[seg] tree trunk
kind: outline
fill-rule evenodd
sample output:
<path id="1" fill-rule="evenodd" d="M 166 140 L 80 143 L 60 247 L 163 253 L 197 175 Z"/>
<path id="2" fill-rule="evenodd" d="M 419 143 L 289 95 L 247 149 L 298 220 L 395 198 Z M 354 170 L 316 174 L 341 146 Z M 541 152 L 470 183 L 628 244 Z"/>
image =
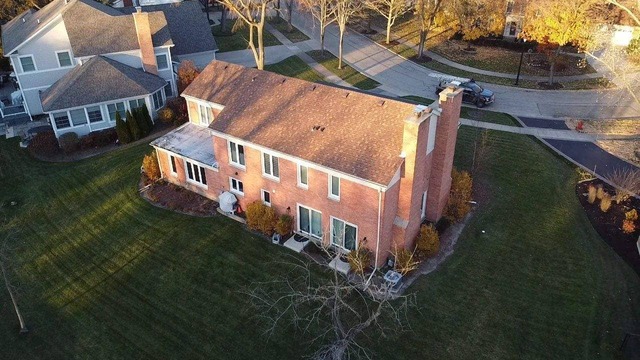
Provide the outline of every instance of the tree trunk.
<path id="1" fill-rule="evenodd" d="M 289 0 L 288 4 L 287 5 L 287 30 L 289 33 L 293 32 L 292 18 L 293 6 L 293 0 Z"/>
<path id="2" fill-rule="evenodd" d="M 550 87 L 554 82 L 554 74 L 556 62 L 559 56 L 561 50 L 561 46 L 557 46 L 559 47 L 555 50 L 554 54 L 551 59 L 549 75 L 549 80 L 548 82 Z"/>
<path id="3" fill-rule="evenodd" d="M 19 321 L 20 329 L 20 333 L 23 334 L 28 332 L 28 330 L 25 323 L 20 311 L 16 300 L 7 277 L 4 266 L 4 262 L 0 261 L 0 269 L 2 272 L 6 287 L 11 299 L 14 309 Z"/>
<path id="4" fill-rule="evenodd" d="M 324 54 L 325 49 L 324 46 L 325 31 L 325 27 L 322 26 L 322 23 L 320 26 L 320 45 L 322 54 Z"/>
<path id="5" fill-rule="evenodd" d="M 204 0 L 204 9 L 206 13 L 207 19 L 209 24 L 211 24 L 211 21 L 209 11 L 210 9 L 209 0 Z"/>
<path id="6" fill-rule="evenodd" d="M 264 19 L 262 19 L 260 25 L 258 28 L 258 50 L 257 67 L 260 71 L 264 69 L 265 55 L 264 43 L 263 39 Z"/>
<path id="7" fill-rule="evenodd" d="M 391 14 L 389 14 L 389 18 L 387 19 L 386 34 L 386 44 L 389 45 L 390 43 L 390 35 L 392 23 L 391 20 Z"/>
<path id="8" fill-rule="evenodd" d="M 227 13 L 226 6 L 222 5 L 221 16 L 220 30 L 222 34 L 226 33 L 226 29 L 225 31 L 226 25 Z"/>
<path id="9" fill-rule="evenodd" d="M 276 13 L 277 21 L 278 23 L 281 19 L 281 15 L 280 12 L 281 8 L 281 4 L 280 1 L 282 0 L 277 0 L 276 5 Z"/>
<path id="10" fill-rule="evenodd" d="M 419 39 L 418 57 L 419 59 L 423 58 L 424 54 L 425 46 L 427 35 L 427 31 L 423 30 L 420 30 Z"/>
<path id="11" fill-rule="evenodd" d="M 346 29 L 346 24 L 342 25 L 341 23 L 339 26 L 339 60 L 338 69 L 342 69 L 342 63 L 343 57 L 342 59 L 343 47 L 343 41 L 344 33 Z"/>

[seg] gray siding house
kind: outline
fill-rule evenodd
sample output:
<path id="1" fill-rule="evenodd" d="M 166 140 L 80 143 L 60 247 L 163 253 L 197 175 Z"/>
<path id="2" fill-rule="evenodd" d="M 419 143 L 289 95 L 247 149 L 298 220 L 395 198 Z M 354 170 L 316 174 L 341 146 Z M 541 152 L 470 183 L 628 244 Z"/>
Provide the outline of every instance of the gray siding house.
<path id="1" fill-rule="evenodd" d="M 92 0 L 56 0 L 39 10 L 28 10 L 1 27 L 4 55 L 10 59 L 20 90 L 23 104 L 15 104 L 30 116 L 47 114 L 57 136 L 72 131 L 80 135 L 114 126 L 115 113 L 119 111 L 124 118 L 124 111 L 146 105 L 154 117 L 169 97 L 177 96 L 175 68 L 178 63 L 185 60 L 194 60 L 198 65 L 215 59 L 217 47 L 205 15 L 197 1 L 187 1 L 153 6 L 114 8 Z M 7 109 L 1 104 L 0 111 Z"/>

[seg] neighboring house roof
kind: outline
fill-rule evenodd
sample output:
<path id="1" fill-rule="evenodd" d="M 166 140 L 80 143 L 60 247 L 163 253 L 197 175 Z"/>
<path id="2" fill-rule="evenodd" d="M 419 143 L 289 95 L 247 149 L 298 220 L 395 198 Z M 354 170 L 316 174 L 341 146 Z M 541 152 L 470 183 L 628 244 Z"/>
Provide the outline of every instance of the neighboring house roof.
<path id="1" fill-rule="evenodd" d="M 29 9 L 2 26 L 2 42 L 4 55 L 8 55 L 17 47 L 47 25 L 52 20 L 57 17 L 65 6 L 65 0 L 54 0 L 39 10 Z"/>
<path id="2" fill-rule="evenodd" d="M 210 125 L 213 130 L 345 173 L 382 185 L 389 184 L 403 161 L 401 157 L 404 125 L 404 120 L 414 115 L 415 105 L 404 102 L 374 96 L 354 90 L 312 83 L 271 73 L 214 60 L 204 70 L 182 94 L 223 105 L 223 109 Z M 321 126 L 318 130 L 312 131 L 314 126 Z"/>
<path id="3" fill-rule="evenodd" d="M 127 98 L 147 95 L 156 91 L 166 85 L 166 81 L 158 76 L 129 66 L 102 56 L 95 56 L 81 65 L 77 66 L 46 90 L 40 94 L 43 110 L 48 112 Z"/>
<path id="4" fill-rule="evenodd" d="M 210 26 L 204 13 L 198 1 L 186 1 L 177 3 L 149 6 L 142 6 L 144 12 L 153 12 L 162 11 L 165 16 L 171 36 L 175 45 L 172 49 L 173 55 L 184 55 L 216 50 L 218 49 L 216 42 L 212 34 Z M 125 13 L 132 13 L 136 11 L 134 7 L 118 9 Z"/>
<path id="5" fill-rule="evenodd" d="M 134 20 L 132 14 L 124 14 L 118 10 L 93 0 L 77 0 L 64 12 L 63 17 L 74 55 L 78 57 L 113 53 L 140 49 Z M 172 38 L 163 12 L 149 12 L 149 18 L 153 47 L 173 45 Z"/>
<path id="6" fill-rule="evenodd" d="M 213 145 L 212 136 L 208 128 L 197 125 L 191 123 L 187 123 L 179 128 L 153 141 L 150 145 L 159 147 L 177 154 L 188 158 L 206 165 L 218 168 L 218 164 L 213 149 Z"/>

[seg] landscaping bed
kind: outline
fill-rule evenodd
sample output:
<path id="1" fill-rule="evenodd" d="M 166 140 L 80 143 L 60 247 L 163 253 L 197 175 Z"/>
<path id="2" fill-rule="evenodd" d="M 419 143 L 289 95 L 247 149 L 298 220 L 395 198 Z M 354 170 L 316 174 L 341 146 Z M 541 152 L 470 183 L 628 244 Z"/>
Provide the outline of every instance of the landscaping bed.
<path id="1" fill-rule="evenodd" d="M 640 199 L 632 197 L 625 201 L 619 204 L 614 200 L 608 212 L 603 212 L 600 207 L 600 201 L 596 200 L 593 204 L 589 204 L 587 195 L 589 185 L 602 186 L 605 192 L 611 194 L 615 193 L 614 188 L 600 180 L 595 180 L 578 183 L 576 187 L 576 192 L 581 204 L 585 211 L 592 225 L 596 231 L 606 243 L 640 275 L 640 250 L 635 243 L 639 240 L 640 232 L 640 225 L 636 219 L 633 223 L 636 225 L 635 231 L 626 233 L 622 230 L 622 225 L 625 218 L 625 214 L 634 209 L 640 213 Z"/>
<path id="2" fill-rule="evenodd" d="M 141 193 L 144 198 L 156 206 L 188 215 L 203 217 L 211 217 L 217 214 L 218 203 L 205 197 L 181 187 L 163 180 L 151 182 L 143 175 L 141 179 L 141 185 L 148 186 L 146 190 L 142 189 Z"/>
<path id="3" fill-rule="evenodd" d="M 362 90 L 370 90 L 375 88 L 381 84 L 376 81 L 371 79 L 349 66 L 343 60 L 343 68 L 338 70 L 338 58 L 329 52 L 328 51 L 314 50 L 306 53 L 308 55 L 320 64 L 348 83 Z"/>
<path id="4" fill-rule="evenodd" d="M 275 18 L 267 21 L 267 22 L 281 33 L 289 40 L 294 43 L 309 40 L 309 37 L 294 26 L 292 26 L 292 30 L 290 33 L 288 30 L 288 26 L 287 21 L 281 18 Z"/>

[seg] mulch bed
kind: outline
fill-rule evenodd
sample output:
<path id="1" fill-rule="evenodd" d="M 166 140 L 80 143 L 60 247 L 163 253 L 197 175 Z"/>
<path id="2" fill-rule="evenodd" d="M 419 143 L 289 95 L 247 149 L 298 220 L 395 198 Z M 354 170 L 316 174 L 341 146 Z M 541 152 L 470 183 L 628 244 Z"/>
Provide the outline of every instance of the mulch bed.
<path id="1" fill-rule="evenodd" d="M 580 202 L 584 209 L 592 225 L 596 231 L 607 244 L 626 262 L 640 275 L 640 255 L 636 243 L 640 235 L 640 221 L 636 221 L 637 228 L 635 232 L 630 234 L 625 234 L 622 230 L 622 223 L 625 218 L 625 213 L 635 208 L 640 213 L 640 199 L 636 198 L 632 198 L 620 204 L 613 201 L 610 209 L 604 214 L 600 209 L 599 200 L 595 200 L 594 204 L 589 204 L 587 199 L 588 187 L 590 183 L 596 186 L 602 185 L 605 191 L 610 194 L 614 194 L 614 188 L 600 180 L 593 180 L 591 181 L 579 183 L 576 187 L 576 193 Z"/>
<path id="2" fill-rule="evenodd" d="M 217 213 L 218 203 L 205 197 L 190 191 L 186 189 L 163 180 L 159 180 L 155 182 L 149 182 L 144 175 L 141 181 L 141 186 L 149 185 L 149 188 L 141 193 L 144 198 L 155 206 L 189 215 L 201 217 L 214 217 Z"/>

